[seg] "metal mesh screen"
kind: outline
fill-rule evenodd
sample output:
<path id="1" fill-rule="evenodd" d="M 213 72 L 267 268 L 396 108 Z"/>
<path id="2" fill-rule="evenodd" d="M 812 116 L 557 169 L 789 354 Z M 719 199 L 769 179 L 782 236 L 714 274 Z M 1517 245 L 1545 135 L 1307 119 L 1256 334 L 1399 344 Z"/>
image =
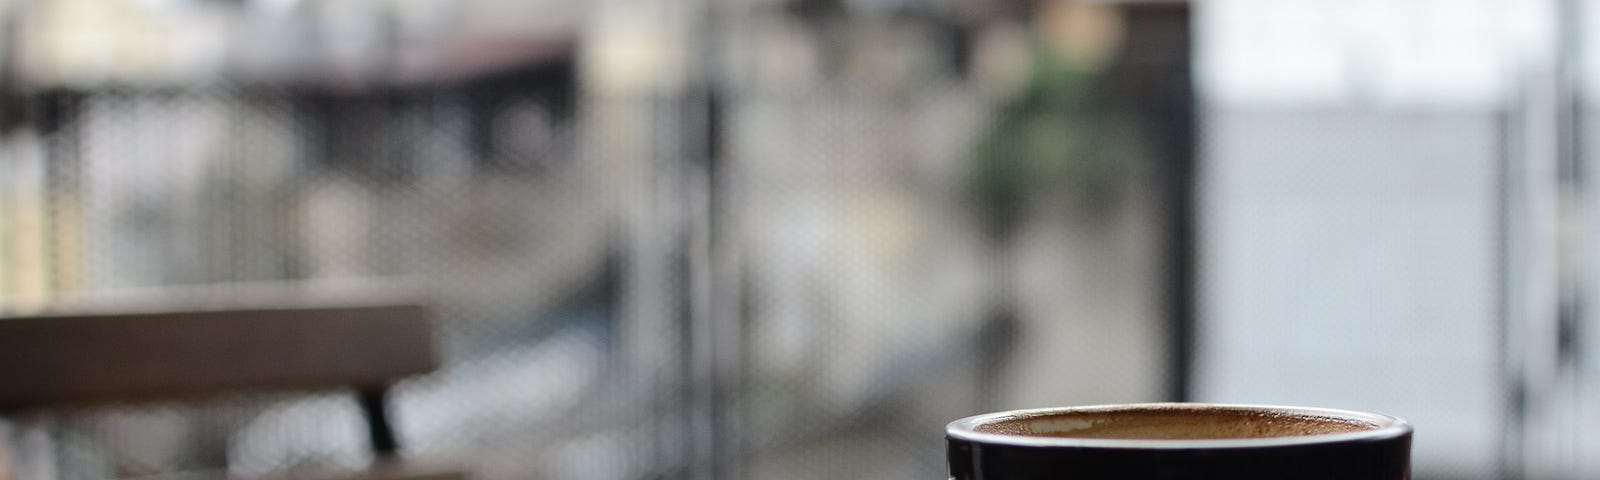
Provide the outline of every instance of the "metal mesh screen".
<path id="1" fill-rule="evenodd" d="M 262 286 L 309 292 L 357 287 L 425 292 L 436 314 L 442 369 L 397 385 L 390 400 L 405 458 L 459 465 L 482 479 L 942 478 L 941 427 L 952 418 L 999 409 L 1175 399 L 1318 404 L 1408 416 L 1418 426 L 1417 476 L 1584 478 L 1592 419 L 1587 296 L 1594 203 L 1588 190 L 1587 40 L 1580 27 L 1598 12 L 1589 1 L 1436 3 L 952 1 L 269 1 L 0 0 L 0 314 L 36 312 L 80 299 L 192 290 L 242 297 Z M 244 478 L 362 470 L 372 463 L 358 405 L 346 391 L 299 395 L 243 395 L 197 403 L 130 404 L 0 420 L 0 478 L 154 478 L 216 468 Z"/>
<path id="2" fill-rule="evenodd" d="M 1277 404 L 1334 403 L 1364 410 L 1392 412 L 1441 437 L 1413 447 L 1416 475 L 1438 478 L 1487 478 L 1497 475 L 1510 396 L 1502 383 L 1497 272 L 1501 166 L 1506 162 L 1504 117 L 1498 112 L 1465 110 L 1420 112 L 1215 108 L 1207 113 L 1208 136 L 1203 144 L 1212 163 L 1206 180 L 1203 290 L 1206 301 L 1196 364 L 1197 399 L 1222 402 L 1250 400 Z M 1444 368 L 1458 369 L 1462 374 L 1442 375 Z"/>
<path id="3" fill-rule="evenodd" d="M 874 15 L 830 17 L 764 7 L 730 10 L 714 24 L 728 45 L 705 54 L 718 60 L 649 76 L 677 79 L 618 85 L 586 57 L 627 53 L 616 48 L 487 78 L 429 84 L 350 88 L 241 82 L 53 89 L 33 93 L 34 123 L 0 141 L 8 198 L 0 222 L 17 227 L 0 259 L 6 308 L 24 312 L 76 294 L 107 295 L 168 286 L 222 291 L 272 283 L 309 289 L 353 283 L 422 289 L 434 304 L 444 366 L 393 391 L 393 413 L 405 457 L 464 465 L 476 478 L 941 478 L 942 427 L 953 418 L 1006 407 L 1164 400 L 1172 380 L 1163 321 L 1164 201 L 1155 174 L 1131 176 L 1122 200 L 1100 218 L 1087 218 L 1047 192 L 1030 202 L 1005 242 L 986 230 L 991 212 L 973 202 L 974 148 L 1020 76 L 996 79 L 968 74 L 963 56 L 982 48 L 1001 49 L 1026 69 L 1027 27 L 1005 19 L 984 48 L 967 44 L 969 31 L 934 19 Z M 361 469 L 370 461 L 356 404 L 347 393 L 237 397 L 201 404 L 129 405 L 20 421 L 50 433 L 49 468 L 62 478 L 127 478 L 215 468 L 246 477 Z"/>
<path id="4" fill-rule="evenodd" d="M 446 368 L 434 376 L 403 384 L 394 399 L 400 434 L 410 453 L 425 457 L 471 456 L 475 471 L 487 478 L 615 478 L 654 465 L 628 457 L 589 453 L 596 444 L 608 450 L 633 443 L 631 425 L 616 414 L 638 411 L 651 390 L 634 388 L 615 364 L 617 300 L 617 201 L 593 168 L 575 162 L 575 120 L 525 91 L 484 89 L 466 95 L 433 91 L 328 98 L 277 89 L 219 88 L 110 91 L 42 97 L 40 108 L 61 116 L 59 128 L 44 131 L 34 162 L 42 163 L 47 225 L 36 233 L 47 257 L 46 291 L 112 292 L 182 285 L 245 289 L 260 281 L 308 282 L 305 288 L 376 279 L 401 285 L 422 284 L 435 298 Z M 274 400 L 233 400 L 219 406 L 131 407 L 69 415 L 54 424 L 62 475 L 71 478 L 113 477 L 223 467 L 239 475 L 262 475 L 313 467 L 356 468 L 368 460 L 359 416 L 349 395 L 327 394 Z M 473 100 L 488 102 L 489 109 L 469 107 Z"/>
<path id="5" fill-rule="evenodd" d="M 961 161 L 963 138 L 938 138 L 942 132 L 965 131 L 979 116 L 967 91 L 927 91 L 930 102 L 906 105 L 865 92 L 818 90 L 781 95 L 742 97 L 729 116 L 730 123 L 746 125 L 733 141 L 740 200 L 736 213 L 745 238 L 750 356 L 746 410 L 750 447 L 756 454 L 750 478 L 833 478 L 859 472 L 878 478 L 938 477 L 940 469 L 940 419 L 975 409 L 970 359 L 979 346 L 970 341 L 982 318 L 984 249 L 961 198 L 960 182 L 938 169 Z"/>

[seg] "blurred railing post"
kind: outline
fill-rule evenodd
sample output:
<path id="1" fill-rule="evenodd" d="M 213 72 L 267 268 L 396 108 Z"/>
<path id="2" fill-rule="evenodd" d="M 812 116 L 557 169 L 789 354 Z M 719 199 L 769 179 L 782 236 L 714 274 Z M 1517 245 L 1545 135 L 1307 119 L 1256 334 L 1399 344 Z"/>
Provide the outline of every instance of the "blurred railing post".
<path id="1" fill-rule="evenodd" d="M 1167 347 L 1169 384 L 1167 398 L 1174 401 L 1193 400 L 1190 367 L 1194 357 L 1196 236 L 1195 187 L 1197 183 L 1195 106 L 1191 58 L 1190 5 L 1185 2 L 1157 2 L 1148 4 L 1133 4 L 1128 7 L 1128 47 L 1125 64 L 1136 84 L 1140 126 L 1150 133 L 1154 153 L 1151 160 L 1157 171 L 1156 179 L 1162 203 L 1160 223 L 1165 233 L 1163 276 L 1163 308 L 1169 334 Z"/>
<path id="2" fill-rule="evenodd" d="M 1577 0 L 1554 0 L 1549 6 L 1551 51 L 1521 65 L 1519 90 L 1511 96 L 1507 127 L 1507 159 L 1503 169 L 1502 257 L 1503 349 L 1507 402 L 1501 474 L 1507 478 L 1583 478 L 1581 451 L 1577 450 L 1580 438 L 1583 382 L 1578 370 L 1581 328 L 1585 319 L 1585 286 L 1588 280 L 1588 237 L 1583 153 L 1581 147 L 1580 45 L 1579 8 Z"/>

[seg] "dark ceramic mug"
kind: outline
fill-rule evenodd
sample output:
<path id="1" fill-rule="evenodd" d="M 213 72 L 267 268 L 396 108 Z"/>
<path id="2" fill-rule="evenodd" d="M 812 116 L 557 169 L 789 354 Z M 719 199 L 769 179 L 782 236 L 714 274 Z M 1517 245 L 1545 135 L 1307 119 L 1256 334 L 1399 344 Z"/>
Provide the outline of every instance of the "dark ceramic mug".
<path id="1" fill-rule="evenodd" d="M 946 431 L 948 466 L 952 480 L 1207 479 L 1254 480 L 1259 479 L 1402 480 L 1409 478 L 1409 459 L 1412 428 L 1405 420 L 1383 415 L 1321 408 L 1167 403 L 1099 406 L 1010 411 L 969 417 L 948 424 Z"/>

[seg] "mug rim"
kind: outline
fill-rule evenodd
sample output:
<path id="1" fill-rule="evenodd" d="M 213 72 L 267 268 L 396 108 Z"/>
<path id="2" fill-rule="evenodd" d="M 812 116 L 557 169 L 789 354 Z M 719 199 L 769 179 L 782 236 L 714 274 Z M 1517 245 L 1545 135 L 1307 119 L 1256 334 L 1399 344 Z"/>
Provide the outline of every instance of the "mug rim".
<path id="1" fill-rule="evenodd" d="M 1025 447 L 1057 447 L 1128 449 L 1218 449 L 1274 447 L 1392 439 L 1410 434 L 1413 429 L 1410 423 L 1401 418 L 1374 413 L 1315 407 L 1201 403 L 1135 403 L 1012 410 L 971 416 L 951 422 L 946 427 L 946 438 L 991 445 Z M 1355 419 L 1380 424 L 1379 428 L 1354 432 L 1239 439 L 1145 439 L 1050 437 L 980 432 L 977 427 L 995 422 L 1075 412 L 1108 412 L 1151 409 L 1174 410 L 1233 410 L 1274 412 L 1298 415 Z"/>

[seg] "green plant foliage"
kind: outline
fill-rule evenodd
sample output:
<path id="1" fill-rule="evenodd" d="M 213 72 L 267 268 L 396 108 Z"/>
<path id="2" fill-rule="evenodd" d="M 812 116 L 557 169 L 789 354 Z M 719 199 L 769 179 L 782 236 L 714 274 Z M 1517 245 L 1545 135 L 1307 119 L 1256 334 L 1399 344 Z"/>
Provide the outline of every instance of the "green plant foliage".
<path id="1" fill-rule="evenodd" d="M 1140 156 L 1134 125 L 1103 93 L 1104 76 L 1048 54 L 1035 47 L 1032 71 L 1023 87 L 1000 104 L 971 152 L 974 163 L 968 187 L 987 222 L 991 235 L 1002 238 L 1010 235 L 1031 203 L 1045 199 L 1070 202 L 1074 209 L 1094 219 L 1108 214 L 1127 185 Z"/>

